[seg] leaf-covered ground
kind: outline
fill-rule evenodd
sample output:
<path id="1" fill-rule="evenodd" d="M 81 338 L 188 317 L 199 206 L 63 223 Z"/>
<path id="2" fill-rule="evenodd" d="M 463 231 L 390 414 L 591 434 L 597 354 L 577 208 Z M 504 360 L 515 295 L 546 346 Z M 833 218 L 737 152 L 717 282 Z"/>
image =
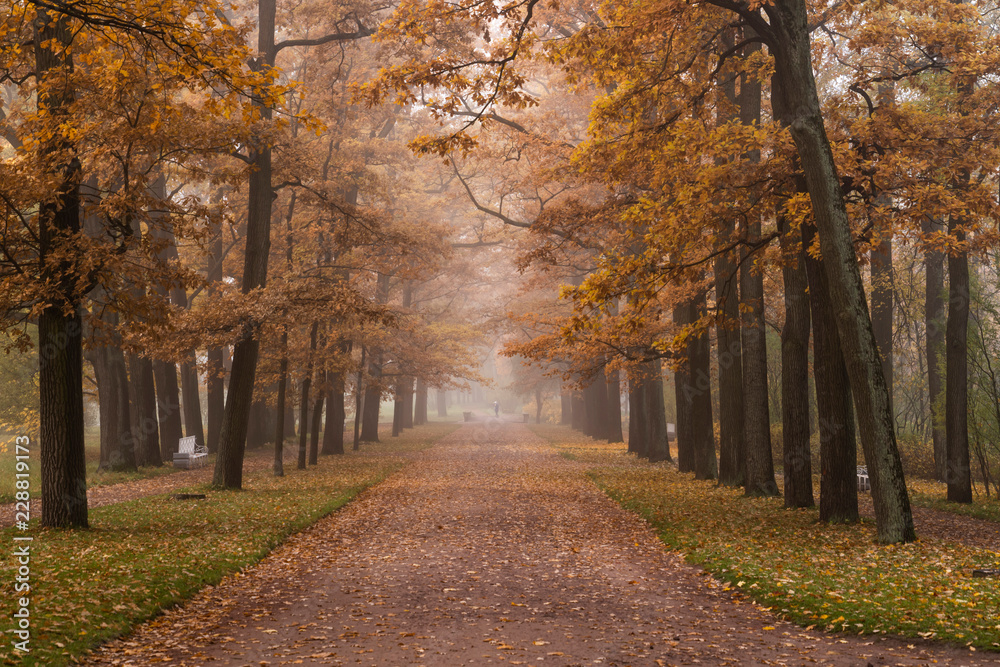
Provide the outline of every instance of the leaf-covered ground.
<path id="1" fill-rule="evenodd" d="M 359 453 L 350 452 L 342 457 L 321 457 L 320 465 L 298 472 L 291 463 L 284 478 L 274 478 L 267 465 L 248 465 L 242 492 L 216 491 L 203 484 L 179 489 L 207 494 L 204 500 L 176 501 L 161 493 L 92 509 L 90 531 L 41 530 L 36 525 L 31 528 L 31 653 L 15 654 L 9 640 L 0 645 L 0 664 L 63 665 L 97 643 L 119 636 L 169 606 L 186 599 L 205 586 L 216 584 L 225 576 L 256 563 L 290 534 L 304 528 L 403 466 L 412 454 L 454 429 L 454 425 L 428 425 L 380 445 L 365 444 Z M 10 620 L 15 598 L 13 591 L 15 559 L 3 558 L 1 573 L 4 589 L 3 618 Z M 0 537 L 11 545 L 15 530 L 0 530 Z M 134 493 L 151 489 L 127 487 Z M 118 500 L 129 494 L 120 489 Z"/>
<path id="2" fill-rule="evenodd" d="M 491 422 L 467 425 L 420 455 L 411 465 L 360 495 L 353 503 L 292 537 L 263 561 L 150 622 L 133 635 L 99 649 L 87 664 L 170 665 L 463 665 L 470 664 L 552 665 L 807 664 L 995 664 L 996 656 L 924 642 L 826 633 L 785 622 L 666 549 L 646 522 L 609 500 L 586 475 L 591 464 L 565 459 L 522 425 Z M 743 538 L 732 537 L 731 548 L 740 552 Z M 635 467 L 627 461 L 619 472 L 628 476 Z M 609 450 L 607 458 L 627 458 Z"/>

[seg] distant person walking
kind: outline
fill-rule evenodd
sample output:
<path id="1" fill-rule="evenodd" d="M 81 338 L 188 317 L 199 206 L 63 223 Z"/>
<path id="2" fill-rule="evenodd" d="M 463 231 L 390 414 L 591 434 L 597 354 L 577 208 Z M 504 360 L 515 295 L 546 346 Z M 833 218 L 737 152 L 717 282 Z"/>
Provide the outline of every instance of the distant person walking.
<path id="1" fill-rule="evenodd" d="M 498 401 L 496 401 L 495 400 L 493 408 L 494 406 L 495 416 L 498 417 L 499 415 L 499 411 L 500 407 Z"/>

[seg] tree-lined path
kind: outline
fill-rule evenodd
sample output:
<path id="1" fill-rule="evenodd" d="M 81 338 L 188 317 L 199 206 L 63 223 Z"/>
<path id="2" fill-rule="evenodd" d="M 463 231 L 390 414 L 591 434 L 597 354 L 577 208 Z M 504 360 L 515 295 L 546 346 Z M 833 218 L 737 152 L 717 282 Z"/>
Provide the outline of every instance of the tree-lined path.
<path id="1" fill-rule="evenodd" d="M 189 603 L 142 627 L 134 636 L 100 648 L 90 664 L 263 665 L 293 664 L 430 665 L 498 664 L 549 665 L 802 664 L 998 664 L 998 658 L 955 648 L 811 632 L 778 620 L 758 607 L 736 600 L 697 569 L 666 550 L 642 521 L 612 503 L 587 479 L 583 465 L 562 458 L 520 424 L 489 422 L 468 425 L 418 456 L 414 463 L 308 530 L 293 537 L 259 565 L 204 592 Z"/>

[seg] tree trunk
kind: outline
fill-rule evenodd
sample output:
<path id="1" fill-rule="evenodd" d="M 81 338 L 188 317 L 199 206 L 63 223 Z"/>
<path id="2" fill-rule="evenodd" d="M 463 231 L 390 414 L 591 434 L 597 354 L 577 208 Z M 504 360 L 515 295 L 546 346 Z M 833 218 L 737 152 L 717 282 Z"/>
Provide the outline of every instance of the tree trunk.
<path id="1" fill-rule="evenodd" d="M 304 377 L 301 383 L 299 445 L 297 464 L 297 469 L 305 469 L 307 465 L 307 440 L 309 428 L 309 422 L 308 418 L 309 410 L 310 391 L 314 366 L 315 352 L 317 348 L 318 322 L 313 322 L 310 331 L 310 345 Z"/>
<path id="2" fill-rule="evenodd" d="M 182 362 L 180 375 L 181 381 L 181 393 L 184 422 L 186 435 L 195 437 L 198 444 L 204 446 L 205 440 L 200 402 L 200 391 L 196 364 L 193 351 L 186 354 L 186 360 Z"/>
<path id="3" fill-rule="evenodd" d="M 586 410 L 582 391 L 578 390 L 573 390 L 571 398 L 571 427 L 575 430 L 583 432 L 586 424 L 585 416 Z"/>
<path id="4" fill-rule="evenodd" d="M 738 266 L 732 252 L 719 254 L 714 263 L 715 291 L 718 314 L 716 323 L 717 339 L 717 360 L 719 371 L 719 483 L 726 486 L 741 487 L 745 484 L 746 453 L 743 439 L 744 415 L 739 299 Z M 726 76 L 720 83 L 720 97 L 716 123 L 721 126 L 736 119 L 737 115 L 726 107 L 737 108 L 735 76 Z M 733 217 L 726 217 L 720 236 L 723 241 L 731 240 L 737 231 Z M 733 36 L 725 32 L 723 39 L 726 46 L 733 46 Z"/>
<path id="5" fill-rule="evenodd" d="M 324 432 L 323 445 L 321 453 L 325 455 L 330 455 L 334 454 L 343 455 L 344 451 L 345 403 L 345 385 L 343 373 L 331 373 L 330 390 L 326 410 L 326 420 Z"/>
<path id="6" fill-rule="evenodd" d="M 565 390 L 561 390 L 560 395 L 560 424 L 564 425 L 568 425 L 572 423 L 572 392 Z"/>
<path id="7" fill-rule="evenodd" d="M 362 344 L 361 351 L 361 358 L 356 377 L 355 394 L 355 410 L 353 440 L 353 450 L 358 451 L 360 447 L 360 438 L 359 429 L 363 406 L 363 371 L 365 363 L 366 353 L 366 347 Z"/>
<path id="8" fill-rule="evenodd" d="M 871 313 L 873 332 L 881 359 L 881 364 L 891 408 L 893 401 L 893 289 L 894 276 L 892 261 L 892 240 L 889 236 L 871 254 L 871 282 L 872 286 Z"/>
<path id="9" fill-rule="evenodd" d="M 810 305 L 807 293 L 808 284 L 801 231 L 788 229 L 787 223 L 779 213 L 779 225 L 782 229 L 781 243 L 785 254 L 785 264 L 782 269 L 784 289 L 785 321 L 781 334 L 782 346 L 782 419 L 784 494 L 785 506 L 791 508 L 814 506 L 810 443 L 808 367 L 809 362 Z"/>
<path id="10" fill-rule="evenodd" d="M 428 388 L 422 378 L 417 378 L 416 383 L 416 390 L 414 404 L 414 410 L 413 425 L 425 425 L 428 421 Z"/>
<path id="11" fill-rule="evenodd" d="M 621 389 L 620 371 L 616 369 L 610 372 L 605 369 L 607 384 L 608 429 L 607 436 L 609 443 L 619 443 L 624 442 L 622 426 Z M 539 412 L 542 405 L 539 401 Z"/>
<path id="12" fill-rule="evenodd" d="M 206 384 L 207 388 L 207 421 L 206 442 L 208 453 L 217 453 L 225 404 L 225 385 L 224 350 L 219 347 L 212 347 L 207 350 Z"/>
<path id="13" fill-rule="evenodd" d="M 646 364 L 645 385 L 642 395 L 645 400 L 644 410 L 646 421 L 647 454 L 650 461 L 654 462 L 672 459 L 669 447 L 669 441 L 667 432 L 662 373 L 660 361 L 654 360 Z"/>
<path id="14" fill-rule="evenodd" d="M 403 416 L 405 402 L 402 393 L 401 380 L 397 380 L 394 392 L 393 415 L 391 437 L 398 437 L 403 429 L 404 414 Z"/>
<path id="15" fill-rule="evenodd" d="M 152 362 L 148 359 L 135 354 L 128 354 L 129 376 L 129 388 L 132 422 L 131 428 L 136 444 L 135 450 L 137 465 L 150 466 L 159 466 L 163 464 L 160 453 L 159 431 L 157 421 L 156 397 Z"/>
<path id="16" fill-rule="evenodd" d="M 944 253 L 930 249 L 925 255 L 925 312 L 926 348 L 929 400 L 931 419 L 931 433 L 937 477 L 939 481 L 946 481 L 947 459 L 947 449 L 944 425 L 944 413 L 945 401 L 943 393 L 944 387 L 941 364 L 945 343 Z M 940 230 L 942 224 L 927 220 L 923 230 L 925 234 Z"/>
<path id="17" fill-rule="evenodd" d="M 946 364 L 945 425 L 947 460 L 946 476 L 947 498 L 950 502 L 972 503 L 971 473 L 968 428 L 968 329 L 970 298 L 969 270 L 967 253 L 961 252 L 948 256 L 949 296 L 946 330 Z M 949 233 L 960 243 L 965 240 L 965 233 L 958 228 L 966 221 L 953 217 L 949 221 Z"/>
<path id="18" fill-rule="evenodd" d="M 234 346 L 230 385 L 220 437 L 219 450 L 213 477 L 213 486 L 242 489 L 242 473 L 250 408 L 252 403 L 259 346 L 254 327 L 248 322 Z M 248 211 L 242 291 L 246 293 L 266 285 L 270 239 L 270 228 L 273 191 L 271 180 L 271 148 L 267 141 L 258 141 L 251 151 L 251 167 L 248 184 Z M 265 64 L 273 67 L 276 54 L 274 43 L 275 27 L 275 0 L 258 0 L 258 52 L 262 54 Z M 271 119 L 271 110 L 259 97 L 253 101 L 265 123 Z"/>
<path id="19" fill-rule="evenodd" d="M 768 395 L 767 360 L 764 313 L 763 276 L 752 268 L 753 262 L 747 257 L 741 269 L 741 287 L 743 310 L 742 346 L 744 413 L 744 433 L 746 457 L 746 469 L 745 492 L 749 497 L 778 496 L 773 466 Z M 752 241 L 760 238 L 760 219 L 756 218 L 750 221 L 748 236 Z"/>
<path id="20" fill-rule="evenodd" d="M 915 539 L 912 516 L 896 440 L 892 413 L 853 243 L 848 215 L 830 144 L 825 131 L 812 65 L 807 12 L 804 0 L 774 0 L 770 25 L 758 20 L 758 28 L 770 33 L 769 45 L 774 56 L 775 76 L 791 116 L 790 129 L 801 162 L 812 204 L 840 340 L 847 366 L 871 482 L 877 529 L 877 540 L 881 543 L 909 542 Z"/>
<path id="21" fill-rule="evenodd" d="M 402 418 L 402 428 L 405 429 L 413 428 L 414 424 L 413 414 L 414 408 L 414 378 L 411 376 L 404 376 L 402 379 L 403 383 L 402 390 L 403 407 Z"/>
<path id="22" fill-rule="evenodd" d="M 309 454 L 309 464 L 314 465 L 318 465 L 319 443 L 319 436 L 322 425 L 323 406 L 326 396 L 326 382 L 322 375 L 320 377 L 320 387 L 313 408 Z"/>
<path id="23" fill-rule="evenodd" d="M 675 403 L 677 408 L 676 427 L 677 449 L 678 472 L 694 472 L 694 444 L 693 399 L 695 392 L 692 379 L 691 346 L 687 344 L 684 351 L 684 358 L 674 374 Z M 673 321 L 677 327 L 685 327 L 693 322 L 692 304 L 688 300 L 673 309 Z"/>
<path id="24" fill-rule="evenodd" d="M 83 423 L 82 350 L 82 324 L 79 301 L 74 282 L 79 277 L 71 258 L 52 262 L 61 252 L 68 238 L 80 232 L 80 164 L 71 145 L 57 134 L 41 151 L 57 160 L 48 170 L 56 180 L 52 197 L 38 205 L 39 264 L 42 268 L 42 280 L 58 289 L 57 296 L 42 309 L 38 319 L 40 452 L 42 499 L 41 525 L 48 527 L 88 527 Z M 57 76 L 71 77 L 73 65 L 69 47 L 73 36 L 66 16 L 55 19 L 44 8 L 37 8 L 34 26 L 35 78 L 53 84 L 38 96 L 37 105 L 43 116 L 59 120 L 74 101 L 73 87 L 67 81 L 58 86 L 52 79 Z"/>
<path id="25" fill-rule="evenodd" d="M 688 357 L 691 364 L 691 375 L 694 393 L 690 400 L 692 406 L 691 423 L 692 447 L 692 463 L 696 479 L 711 480 L 717 479 L 718 475 L 712 409 L 711 384 L 711 354 L 709 337 L 706 331 L 688 341 L 689 349 Z M 703 317 L 707 309 L 706 296 L 705 292 L 701 292 L 692 303 L 691 308 L 694 321 Z"/>
<path id="26" fill-rule="evenodd" d="M 284 476 L 283 459 L 283 443 L 286 431 L 286 420 L 288 412 L 286 408 L 287 393 L 288 363 L 287 354 L 283 352 L 279 365 L 276 413 L 276 423 L 273 447 L 274 452 L 272 468 L 274 476 L 279 477 Z M 282 350 L 287 350 L 287 330 L 282 332 L 281 343 Z"/>
<path id="27" fill-rule="evenodd" d="M 807 255 L 806 262 L 812 320 L 814 357 L 814 374 L 817 404 L 817 419 L 819 427 L 821 476 L 820 487 L 820 520 L 833 523 L 852 523 L 859 520 L 856 475 L 857 452 L 854 415 L 851 402 L 851 389 L 836 324 L 836 317 L 830 298 L 823 262 Z M 804 246 L 811 246 L 815 228 L 809 227 L 804 230 Z"/>
<path id="28" fill-rule="evenodd" d="M 437 413 L 438 417 L 446 418 L 448 416 L 447 409 L 447 391 L 438 388 L 435 393 Z"/>
<path id="29" fill-rule="evenodd" d="M 157 399 L 157 414 L 160 437 L 161 456 L 164 461 L 172 461 L 172 455 L 178 451 L 179 441 L 183 436 L 180 412 L 180 406 L 176 367 L 172 362 L 153 360 L 153 368 Z"/>
<path id="30" fill-rule="evenodd" d="M 645 378 L 641 377 L 639 369 L 634 369 L 629 374 L 629 421 L 627 450 L 643 458 L 648 457 L 648 426 L 645 411 L 647 407 L 644 393 L 647 385 Z"/>

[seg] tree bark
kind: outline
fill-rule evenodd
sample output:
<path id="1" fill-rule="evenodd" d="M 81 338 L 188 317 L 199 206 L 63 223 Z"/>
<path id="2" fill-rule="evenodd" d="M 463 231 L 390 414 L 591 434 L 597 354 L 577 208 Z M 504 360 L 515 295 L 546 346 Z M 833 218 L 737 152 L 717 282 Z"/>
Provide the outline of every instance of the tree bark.
<path id="1" fill-rule="evenodd" d="M 318 465 L 319 445 L 319 436 L 322 425 L 323 408 L 326 397 L 326 381 L 323 374 L 319 376 L 320 383 L 319 390 L 313 407 L 311 431 L 309 450 L 309 465 Z"/>
<path id="2" fill-rule="evenodd" d="M 740 329 L 738 266 L 732 252 L 719 254 L 714 263 L 715 288 L 718 316 L 716 324 L 717 338 L 717 360 L 719 371 L 719 483 L 726 486 L 741 487 L 745 484 L 746 454 L 743 435 L 744 419 L 742 364 L 742 351 Z M 737 119 L 736 77 L 728 74 L 720 83 L 720 97 L 717 116 L 717 125 L 722 126 Z M 726 217 L 720 237 L 725 241 L 734 238 L 736 231 L 735 219 Z M 733 46 L 733 37 L 728 32 L 723 35 L 724 46 Z"/>
<path id="3" fill-rule="evenodd" d="M 393 414 L 391 437 L 398 437 L 402 431 L 404 418 L 403 414 L 405 403 L 402 393 L 401 381 L 397 379 L 394 391 Z"/>
<path id="4" fill-rule="evenodd" d="M 646 420 L 646 430 L 647 456 L 651 462 L 672 460 L 667 432 L 662 371 L 659 359 L 646 363 L 645 384 L 642 395 L 645 400 L 644 409 Z"/>
<path id="5" fill-rule="evenodd" d="M 279 477 L 284 476 L 283 457 L 283 447 L 286 430 L 286 420 L 288 411 L 286 410 L 287 392 L 288 364 L 287 354 L 283 353 L 279 363 L 279 369 L 277 393 L 276 420 L 275 433 L 273 447 L 273 461 L 272 468 L 274 476 Z M 282 330 L 281 345 L 282 350 L 287 350 L 287 330 Z"/>
<path id="6" fill-rule="evenodd" d="M 871 282 L 872 286 L 871 313 L 873 332 L 881 359 L 881 364 L 891 408 L 893 401 L 893 288 L 894 277 L 892 261 L 892 237 L 885 239 L 871 254 Z"/>
<path id="7" fill-rule="evenodd" d="M 711 385 L 711 353 L 708 332 L 703 333 L 690 339 L 688 358 L 691 365 L 691 375 L 693 394 L 690 398 L 691 410 L 692 462 L 696 479 L 715 480 L 718 476 L 712 408 Z M 706 293 L 702 292 L 692 301 L 691 308 L 692 320 L 697 320 L 704 316 L 707 309 Z"/>
<path id="8" fill-rule="evenodd" d="M 928 250 L 925 255 L 925 312 L 926 348 L 929 400 L 931 420 L 931 433 L 937 477 L 939 481 L 946 481 L 947 459 L 947 448 L 944 424 L 944 384 L 941 363 L 945 347 L 945 324 L 946 320 L 944 292 L 944 253 L 934 250 Z M 941 230 L 942 224 L 927 219 L 923 231 L 927 234 Z"/>
<path id="9" fill-rule="evenodd" d="M 403 383 L 402 390 L 403 407 L 402 418 L 402 428 L 405 429 L 413 428 L 414 424 L 413 412 L 414 410 L 414 378 L 411 376 L 404 376 L 402 379 Z"/>
<path id="10" fill-rule="evenodd" d="M 417 426 L 426 424 L 428 421 L 428 389 L 426 384 L 422 378 L 417 378 L 416 383 L 416 390 L 414 404 L 414 410 L 413 425 Z"/>
<path id="11" fill-rule="evenodd" d="M 821 480 L 820 485 L 820 520 L 833 523 L 853 523 L 859 520 L 856 475 L 857 452 L 854 415 L 851 402 L 851 389 L 836 324 L 836 315 L 830 299 L 826 272 L 823 267 L 823 262 L 807 255 L 806 262 L 813 330 L 814 370 L 820 443 Z M 812 244 L 815 228 L 809 227 L 804 230 L 804 247 Z"/>
<path id="12" fill-rule="evenodd" d="M 234 346 L 230 382 L 212 485 L 227 488 L 242 488 L 242 472 L 250 410 L 252 402 L 259 346 L 256 327 L 248 322 Z M 270 239 L 270 228 L 273 191 L 271 180 L 271 146 L 265 141 L 258 141 L 251 151 L 251 167 L 248 185 L 248 209 L 242 289 L 244 294 L 266 285 Z M 274 42 L 275 30 L 275 0 L 258 0 L 258 52 L 262 54 L 266 65 L 274 67 L 276 53 Z M 259 96 L 253 101 L 265 123 L 271 119 L 271 110 Z"/>
<path id="13" fill-rule="evenodd" d="M 743 14 L 766 39 L 774 57 L 775 79 L 779 81 L 785 107 L 791 110 L 790 130 L 801 162 L 812 204 L 841 343 L 846 361 L 872 487 L 878 541 L 882 543 L 908 542 L 915 539 L 912 516 L 897 445 L 889 397 L 872 328 L 844 199 L 831 148 L 825 130 L 813 71 L 806 6 L 804 0 L 775 0 L 769 7 L 769 22 L 749 12 Z"/>
<path id="14" fill-rule="evenodd" d="M 564 425 L 568 425 L 572 423 L 572 393 L 564 389 L 560 391 L 560 424 Z"/>
<path id="15" fill-rule="evenodd" d="M 437 416 L 440 417 L 447 417 L 447 391 L 438 388 L 435 393 Z"/>
<path id="16" fill-rule="evenodd" d="M 326 409 L 326 419 L 323 442 L 322 454 L 327 455 L 337 454 L 344 455 L 344 431 L 346 415 L 345 406 L 345 383 L 343 373 L 331 373 L 330 391 Z"/>
<path id="17" fill-rule="evenodd" d="M 677 410 L 676 421 L 677 455 L 678 471 L 683 472 L 694 472 L 694 448 L 693 397 L 695 393 L 692 376 L 692 366 L 690 357 L 691 347 L 689 343 L 684 350 L 685 357 L 675 372 L 674 377 L 675 399 Z M 692 304 L 688 300 L 673 309 L 673 320 L 676 326 L 681 327 L 689 325 L 693 322 Z"/>
<path id="18" fill-rule="evenodd" d="M 788 508 L 810 507 L 814 505 L 810 443 L 808 370 L 809 364 L 810 306 L 807 291 L 808 283 L 801 231 L 789 229 L 779 212 L 779 223 L 783 230 L 781 241 L 785 256 L 785 264 L 782 269 L 784 289 L 785 321 L 781 334 L 782 344 L 782 416 L 784 500 Z"/>
<path id="19" fill-rule="evenodd" d="M 946 472 L 947 498 L 950 502 L 972 503 L 971 473 L 968 426 L 968 329 L 970 298 L 969 268 L 967 252 L 948 254 L 949 296 L 946 330 L 946 362 L 945 425 L 947 464 Z M 965 233 L 959 229 L 965 221 L 953 216 L 949 221 L 949 233 L 960 243 L 965 242 Z"/>
<path id="20" fill-rule="evenodd" d="M 132 425 L 131 429 L 136 442 L 135 452 L 137 465 L 150 466 L 160 466 L 164 463 L 161 458 L 154 377 L 152 361 L 136 354 L 128 354 L 129 376 L 129 391 L 131 406 Z"/>
<path id="21" fill-rule="evenodd" d="M 86 473 L 83 425 L 82 326 L 79 297 L 75 291 L 76 269 L 70 259 L 54 262 L 49 261 L 61 251 L 68 238 L 80 231 L 80 164 L 71 145 L 57 136 L 42 151 L 56 162 L 48 167 L 49 173 L 56 177 L 56 185 L 51 199 L 38 203 L 39 258 L 43 281 L 57 287 L 58 297 L 40 311 L 38 323 L 40 451 L 42 497 L 42 525 L 48 527 L 87 527 Z M 61 16 L 55 20 L 44 8 L 37 8 L 34 29 L 35 76 L 40 81 L 50 82 L 54 76 L 72 76 L 73 63 L 69 46 L 73 40 L 69 20 Z M 74 100 L 73 87 L 67 81 L 62 85 L 54 85 L 38 97 L 37 106 L 49 118 L 60 119 Z"/>
<path id="22" fill-rule="evenodd" d="M 297 461 L 297 469 L 303 469 L 307 468 L 307 440 L 309 428 L 309 409 L 310 391 L 313 373 L 315 352 L 317 348 L 318 322 L 313 322 L 310 331 L 310 345 L 304 377 L 301 383 L 299 445 Z"/>
<path id="23" fill-rule="evenodd" d="M 607 384 L 607 405 L 608 411 L 607 426 L 607 438 L 609 443 L 619 443 L 624 442 L 622 424 L 621 391 L 620 371 L 616 369 L 610 372 L 605 369 L 605 373 Z M 539 416 L 535 423 L 540 423 L 541 400 L 539 390 L 538 395 Z"/>
<path id="24" fill-rule="evenodd" d="M 644 394 L 647 384 L 645 378 L 641 377 L 637 368 L 629 373 L 629 419 L 627 451 L 635 454 L 643 459 L 649 457 L 648 446 L 648 427 L 646 415 L 646 399 Z"/>

